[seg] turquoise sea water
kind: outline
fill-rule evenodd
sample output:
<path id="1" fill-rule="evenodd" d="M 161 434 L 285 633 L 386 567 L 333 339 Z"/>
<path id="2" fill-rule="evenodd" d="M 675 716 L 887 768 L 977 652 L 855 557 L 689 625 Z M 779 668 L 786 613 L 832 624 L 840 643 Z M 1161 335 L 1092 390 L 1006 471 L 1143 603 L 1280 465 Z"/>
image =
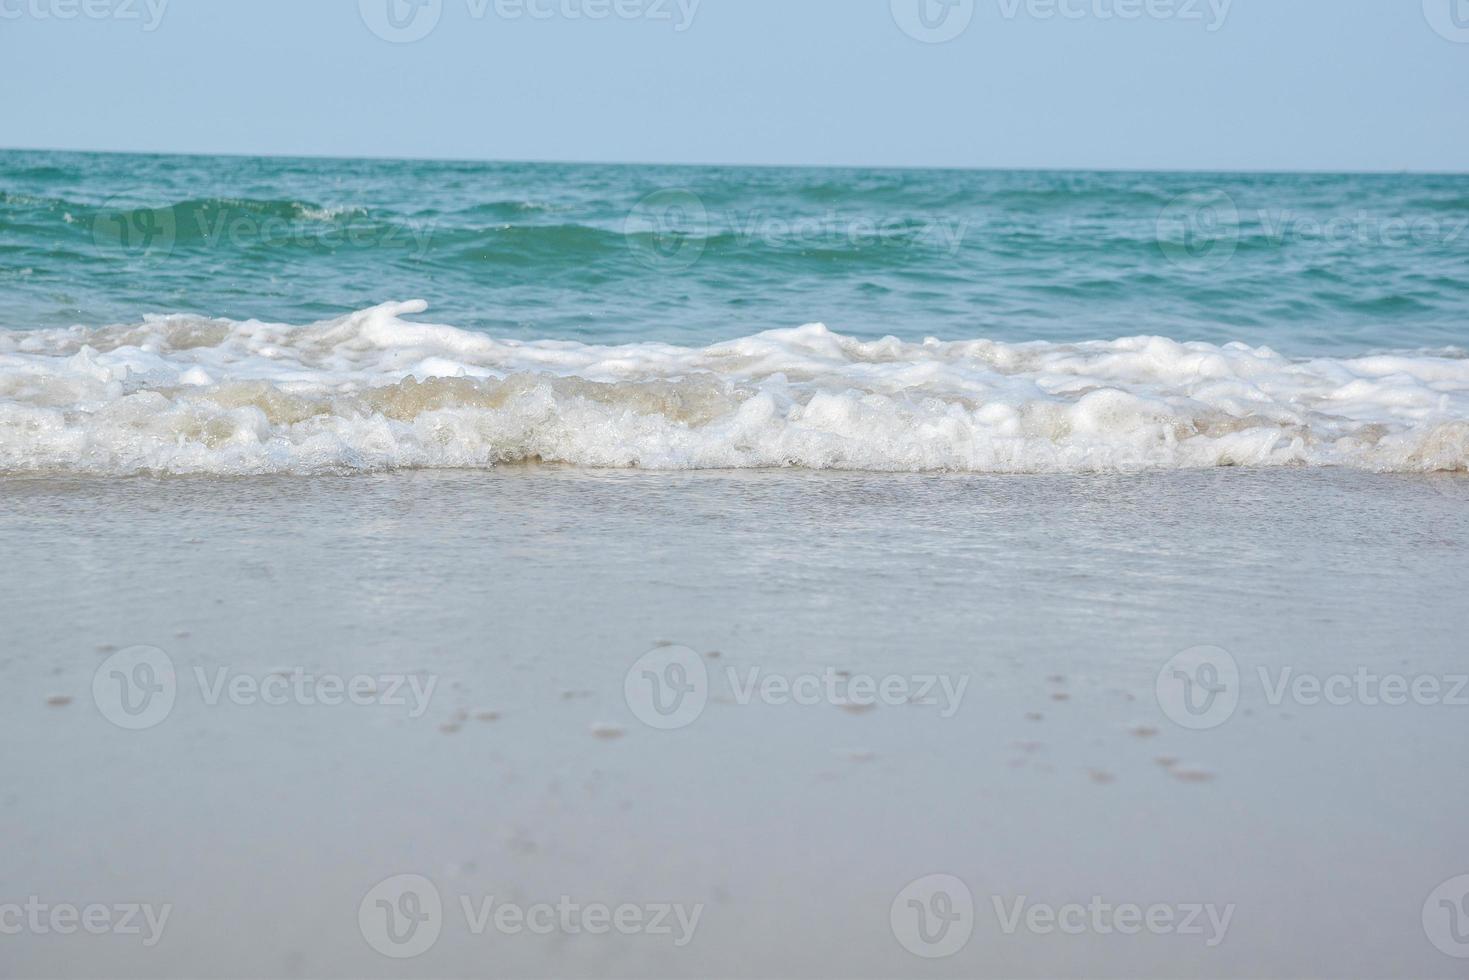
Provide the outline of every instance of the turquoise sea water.
<path id="1" fill-rule="evenodd" d="M 302 324 L 394 300 L 426 298 L 435 320 L 508 338 L 556 338 L 603 343 L 659 340 L 695 346 L 816 321 L 854 337 L 1080 341 L 1153 333 L 1178 340 L 1237 341 L 1298 355 L 1464 346 L 1469 335 L 1469 177 L 768 169 L 153 156 L 0 152 L 0 327 L 15 329 L 135 322 L 146 314 L 179 313 Z"/>
<path id="2" fill-rule="evenodd" d="M 1340 466 L 1395 473 L 1469 470 L 1469 177 L 823 170 L 221 158 L 4 153 L 0 170 L 0 472 L 260 474 L 492 466 L 529 460 L 656 470 L 784 467 L 913 472 L 1108 472 L 1236 466 Z"/>

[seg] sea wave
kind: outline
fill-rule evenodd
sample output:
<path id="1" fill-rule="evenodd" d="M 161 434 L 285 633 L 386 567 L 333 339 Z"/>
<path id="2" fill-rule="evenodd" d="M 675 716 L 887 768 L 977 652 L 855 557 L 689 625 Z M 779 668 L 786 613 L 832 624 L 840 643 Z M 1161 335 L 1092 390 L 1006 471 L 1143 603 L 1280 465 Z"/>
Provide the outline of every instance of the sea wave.
<path id="1" fill-rule="evenodd" d="M 0 332 L 0 472 L 116 475 L 315 473 L 493 466 L 536 459 L 597 467 L 664 469 L 793 467 L 916 472 L 1112 472 L 1228 466 L 1340 466 L 1394 472 L 1469 471 L 1469 363 L 1460 352 L 1384 353 L 1349 359 L 1291 359 L 1268 349 L 1140 337 L 1082 343 L 856 340 L 818 325 L 771 331 L 698 349 L 651 342 L 608 347 L 553 340 L 522 342 L 406 319 L 428 308 L 415 302 L 390 303 L 307 326 L 174 315 L 105 328 Z"/>
<path id="2" fill-rule="evenodd" d="M 306 201 L 236 197 L 193 198 L 164 204 L 124 205 L 117 199 L 100 205 L 94 201 L 0 191 L 0 205 L 60 210 L 100 217 L 130 210 L 174 213 L 185 221 L 199 214 L 210 215 L 225 214 L 231 217 L 248 216 L 294 220 L 328 221 L 340 218 L 365 215 L 368 211 L 364 207 L 324 206 Z"/>

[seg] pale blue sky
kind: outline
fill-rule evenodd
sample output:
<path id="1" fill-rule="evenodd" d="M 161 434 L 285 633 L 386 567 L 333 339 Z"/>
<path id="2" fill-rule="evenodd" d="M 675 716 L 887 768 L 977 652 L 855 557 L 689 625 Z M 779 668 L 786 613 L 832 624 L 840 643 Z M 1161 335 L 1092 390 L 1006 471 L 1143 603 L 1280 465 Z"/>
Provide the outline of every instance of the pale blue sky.
<path id="1" fill-rule="evenodd" d="M 973 2 L 972 20 L 957 39 L 934 45 L 908 37 L 888 0 L 702 0 L 687 20 L 688 0 L 438 0 L 437 26 L 420 41 L 390 44 L 370 31 L 357 0 L 165 0 L 112 0 L 0 0 L 0 146 L 115 150 L 559 160 L 1014 167 L 1469 171 L 1469 0 L 1235 0 L 1222 10 L 1225 0 L 961 0 L 937 31 L 955 28 Z M 378 21 L 390 1 L 413 30 L 411 0 L 362 0 Z M 570 19 L 562 11 L 598 9 L 607 19 Z"/>

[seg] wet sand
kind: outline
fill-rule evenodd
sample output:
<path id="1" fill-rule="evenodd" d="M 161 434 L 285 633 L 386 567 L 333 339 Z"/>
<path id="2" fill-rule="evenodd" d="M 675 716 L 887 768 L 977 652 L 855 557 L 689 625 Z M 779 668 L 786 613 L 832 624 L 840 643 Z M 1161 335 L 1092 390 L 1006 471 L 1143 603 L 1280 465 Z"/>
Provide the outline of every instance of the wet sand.
<path id="1" fill-rule="evenodd" d="M 328 977 L 1453 976 L 1463 972 L 1425 929 L 1425 902 L 1439 885 L 1469 871 L 1467 705 L 1271 702 L 1266 679 L 1366 673 L 1447 680 L 1469 671 L 1469 479 L 1322 471 L 1222 471 L 1115 477 L 943 477 L 784 472 L 658 474 L 518 467 L 344 478 L 0 480 L 0 602 L 8 632 L 0 654 L 0 903 L 170 907 L 161 937 L 25 929 L 0 938 L 0 975 L 12 977 Z M 700 909 L 693 935 L 488 928 L 478 935 L 464 912 L 495 903 Z M 1003 928 L 1010 909 L 1095 903 L 1233 909 L 1224 936 L 1084 929 Z M 378 884 L 402 874 L 428 880 L 442 904 L 434 942 L 412 959 L 382 956 L 359 915 Z M 1223 649 L 1242 673 L 1228 718 L 1192 731 L 1159 698 L 1159 674 L 1182 650 Z M 967 942 L 945 959 L 918 957 L 900 915 L 905 887 L 934 874 L 959 880 L 973 900 Z M 666 731 L 634 695 L 645 654 L 657 675 L 688 679 L 684 647 L 703 664 L 707 704 Z M 108 693 L 114 672 L 135 680 L 140 646 L 159 651 L 177 674 L 171 708 L 122 717 Z M 851 698 L 853 679 L 883 683 L 919 704 Z M 816 692 L 813 704 L 780 697 L 781 684 Z"/>

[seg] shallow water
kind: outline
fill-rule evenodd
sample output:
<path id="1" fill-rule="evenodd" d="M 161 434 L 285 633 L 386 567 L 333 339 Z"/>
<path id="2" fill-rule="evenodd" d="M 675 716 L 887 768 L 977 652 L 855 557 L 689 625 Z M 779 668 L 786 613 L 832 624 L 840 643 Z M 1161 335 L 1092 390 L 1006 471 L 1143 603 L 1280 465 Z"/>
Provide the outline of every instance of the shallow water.
<path id="1" fill-rule="evenodd" d="M 1469 482 L 1451 475 L 1383 476 L 1340 470 L 1226 470 L 1121 476 L 982 476 L 775 472 L 636 473 L 519 465 L 486 472 L 411 472 L 344 478 L 0 480 L 0 605 L 10 629 L 0 665 L 0 803 L 12 838 L 0 861 L 7 892 L 58 901 L 172 904 L 165 939 L 150 950 L 128 937 L 7 936 L 4 973 L 17 976 L 897 976 L 1448 976 L 1454 968 L 1425 935 L 1423 903 L 1441 882 L 1469 871 L 1462 845 L 1464 706 L 1272 703 L 1257 671 L 1449 678 L 1466 673 Z M 658 936 L 474 935 L 456 909 L 459 896 L 502 900 L 703 904 L 697 934 L 683 949 Z M 992 906 L 1026 901 L 1234 905 L 1224 942 L 1189 936 L 1004 933 Z M 292 670 L 439 679 L 424 713 L 387 705 L 208 703 L 193 671 L 261 679 Z M 787 678 L 837 671 L 878 678 L 936 675 L 967 684 L 953 714 L 922 705 L 740 704 L 737 687 L 752 669 Z M 359 902 L 381 880 L 406 873 L 429 878 L 449 909 L 439 941 L 414 961 L 379 958 L 358 929 Z M 890 905 L 908 882 L 937 872 L 962 878 L 975 898 L 974 938 L 951 960 L 913 959 L 890 927 Z M 676 732 L 648 728 L 624 689 L 630 668 L 663 641 L 709 655 L 711 698 L 701 717 Z M 109 722 L 91 688 L 100 664 L 138 643 L 158 648 L 178 667 L 177 704 L 154 728 L 129 732 Z M 1234 716 L 1209 731 L 1181 728 L 1158 698 L 1158 675 L 1176 653 L 1203 645 L 1227 649 L 1244 675 Z"/>

